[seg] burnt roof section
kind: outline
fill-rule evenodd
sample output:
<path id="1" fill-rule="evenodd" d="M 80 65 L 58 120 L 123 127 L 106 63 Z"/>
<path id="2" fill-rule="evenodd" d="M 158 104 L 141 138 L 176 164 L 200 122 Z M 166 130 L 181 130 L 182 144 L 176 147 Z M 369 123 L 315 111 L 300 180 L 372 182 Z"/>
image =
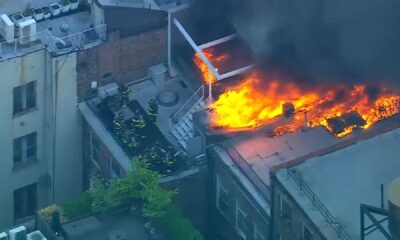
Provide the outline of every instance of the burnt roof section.
<path id="1" fill-rule="evenodd" d="M 108 31 L 120 31 L 121 37 L 126 37 L 160 28 L 167 26 L 167 12 L 163 11 L 139 8 L 111 7 L 105 6 L 104 9 L 105 20 L 107 27 Z"/>

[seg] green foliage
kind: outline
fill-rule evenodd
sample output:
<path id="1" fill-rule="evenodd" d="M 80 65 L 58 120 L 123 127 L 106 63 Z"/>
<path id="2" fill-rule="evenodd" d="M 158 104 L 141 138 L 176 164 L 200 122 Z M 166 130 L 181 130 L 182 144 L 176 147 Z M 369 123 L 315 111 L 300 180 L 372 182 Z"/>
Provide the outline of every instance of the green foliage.
<path id="1" fill-rule="evenodd" d="M 68 5 L 69 3 L 70 5 L 70 0 L 61 0 L 60 3 L 64 6 Z"/>
<path id="2" fill-rule="evenodd" d="M 167 208 L 171 206 L 171 204 L 172 196 L 176 194 L 176 190 L 174 191 L 168 191 L 163 189 L 158 185 L 152 185 L 144 187 L 143 192 L 142 192 L 144 203 L 142 207 L 142 212 L 144 217 L 151 218 L 159 218 L 164 216 L 167 210 Z"/>
<path id="3" fill-rule="evenodd" d="M 179 240 L 202 240 L 204 239 L 200 232 L 196 230 L 190 221 L 184 217 L 177 207 L 172 206 L 160 220 L 159 222 L 166 231 L 170 239 Z"/>
<path id="4" fill-rule="evenodd" d="M 145 159 L 139 156 L 133 160 L 132 168 L 130 169 L 125 177 L 119 178 L 112 181 L 108 184 L 96 174 L 92 174 L 92 185 L 89 192 L 92 201 L 91 206 L 92 211 L 96 213 L 102 212 L 114 207 L 120 206 L 133 200 L 138 200 L 142 202 L 142 212 L 144 217 L 153 218 L 161 218 L 165 213 L 167 208 L 171 203 L 172 198 L 176 191 L 169 191 L 162 189 L 159 183 L 161 179 L 161 175 L 156 172 L 149 169 Z"/>
<path id="5" fill-rule="evenodd" d="M 65 216 L 69 219 L 73 219 L 84 215 L 88 215 L 92 213 L 92 200 L 90 194 L 86 192 L 84 192 L 75 200 L 71 202 L 64 205 L 63 208 Z"/>
<path id="6" fill-rule="evenodd" d="M 52 219 L 52 216 L 55 211 L 59 212 L 60 214 L 61 219 L 60 219 L 62 223 L 65 223 L 66 221 L 66 217 L 64 211 L 58 205 L 54 204 L 51 205 L 46 207 L 40 210 L 39 209 L 39 213 L 43 219 L 44 219 L 49 223 L 51 223 Z"/>
<path id="7" fill-rule="evenodd" d="M 32 12 L 30 3 L 28 2 L 23 12 L 23 15 L 26 16 L 31 16 Z"/>
<path id="8" fill-rule="evenodd" d="M 92 173 L 91 178 L 91 186 L 89 190 L 90 195 L 92 200 L 91 206 L 94 213 L 97 213 L 105 211 L 109 209 L 111 204 L 110 203 L 108 197 L 109 199 L 108 189 L 106 185 L 106 182 L 96 173 Z"/>

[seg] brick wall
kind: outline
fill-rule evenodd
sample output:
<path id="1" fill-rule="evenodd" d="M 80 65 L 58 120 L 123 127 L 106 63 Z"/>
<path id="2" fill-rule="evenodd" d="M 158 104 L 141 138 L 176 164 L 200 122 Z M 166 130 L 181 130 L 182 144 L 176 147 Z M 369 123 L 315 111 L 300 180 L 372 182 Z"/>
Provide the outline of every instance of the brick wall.
<path id="1" fill-rule="evenodd" d="M 238 234 L 236 228 L 236 207 L 239 206 L 241 210 L 245 212 L 246 216 L 246 224 L 241 228 L 246 229 L 245 233 L 248 239 L 254 239 L 256 227 L 266 240 L 271 239 L 269 238 L 270 230 L 270 218 L 262 209 L 258 204 L 231 172 L 229 170 L 225 164 L 218 157 L 213 157 L 209 163 L 213 163 L 213 184 L 213 191 L 214 193 L 211 199 L 213 207 L 212 220 L 213 235 L 224 240 L 239 240 L 241 239 Z M 218 177 L 219 181 L 227 191 L 228 199 L 228 210 L 223 215 L 216 206 L 217 197 L 216 194 L 217 190 L 216 181 L 217 183 L 216 177 Z"/>
<path id="2" fill-rule="evenodd" d="M 167 57 L 167 28 L 164 27 L 154 30 L 122 38 L 118 30 L 108 34 L 108 38 L 106 43 L 95 48 L 78 52 L 77 68 L 78 76 L 78 95 L 81 101 L 90 89 L 90 83 L 97 80 L 100 86 L 113 81 L 123 84 L 137 80 L 147 76 L 148 72 L 148 68 L 154 65 L 165 62 Z"/>
<path id="3" fill-rule="evenodd" d="M 273 233 L 273 240 L 280 240 L 279 236 L 283 239 L 302 239 L 303 228 L 306 227 L 310 231 L 313 236 L 313 240 L 326 240 L 326 239 L 316 226 L 315 226 L 297 203 L 293 197 L 288 194 L 284 187 L 274 175 L 272 178 L 273 204 L 272 210 L 273 226 L 272 225 Z M 287 219 L 281 214 L 281 201 L 285 201 L 288 205 L 290 209 L 289 211 L 290 213 Z"/>
<path id="4" fill-rule="evenodd" d="M 84 121 L 83 130 L 83 160 L 84 184 L 84 189 L 88 189 L 89 185 L 90 175 L 93 169 L 97 169 L 91 159 L 91 148 L 92 148 L 91 144 L 92 140 L 91 141 L 90 137 L 95 138 L 99 144 L 98 147 L 99 152 L 98 153 L 98 160 L 97 164 L 100 172 L 104 178 L 109 179 L 113 177 L 110 175 L 111 171 L 110 167 L 112 162 L 117 165 L 121 172 L 122 177 L 125 173 L 123 169 L 115 159 L 107 147 L 99 137 L 94 132 L 86 121 Z"/>

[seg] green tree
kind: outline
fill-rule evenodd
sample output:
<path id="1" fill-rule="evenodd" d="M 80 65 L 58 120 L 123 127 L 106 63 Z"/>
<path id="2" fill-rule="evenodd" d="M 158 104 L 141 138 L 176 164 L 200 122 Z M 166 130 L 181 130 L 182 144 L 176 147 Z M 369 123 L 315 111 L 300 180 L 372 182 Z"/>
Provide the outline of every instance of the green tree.
<path id="1" fill-rule="evenodd" d="M 108 189 L 106 183 L 102 177 L 98 174 L 98 173 L 94 172 L 91 175 L 91 185 L 89 190 L 90 196 L 92 200 L 91 207 L 93 212 L 97 213 L 102 212 L 108 209 L 109 208 L 108 193 Z"/>
<path id="2" fill-rule="evenodd" d="M 149 185 L 144 188 L 142 192 L 144 203 L 142 207 L 142 212 L 144 217 L 151 218 L 160 218 L 165 215 L 167 210 L 171 205 L 173 195 L 175 195 L 177 191 L 170 191 L 162 189 L 159 185 Z"/>
<path id="3" fill-rule="evenodd" d="M 113 207 L 117 207 L 135 200 L 142 202 L 142 212 L 144 217 L 153 218 L 159 218 L 163 216 L 170 205 L 172 201 L 172 197 L 176 194 L 176 190 L 171 191 L 162 189 L 160 185 L 160 181 L 162 176 L 158 173 L 149 169 L 148 167 L 147 160 L 141 156 L 137 156 L 133 160 L 132 166 L 125 177 L 115 179 L 108 183 L 97 174 L 92 174 L 91 181 L 91 187 L 89 192 L 92 200 L 92 208 L 93 212 L 102 212 Z"/>

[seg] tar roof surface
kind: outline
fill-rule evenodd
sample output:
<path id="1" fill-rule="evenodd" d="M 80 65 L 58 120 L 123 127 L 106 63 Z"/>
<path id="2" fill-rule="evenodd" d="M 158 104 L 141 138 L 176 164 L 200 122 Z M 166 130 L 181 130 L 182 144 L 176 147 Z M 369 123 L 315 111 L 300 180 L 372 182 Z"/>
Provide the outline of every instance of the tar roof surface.
<path id="1" fill-rule="evenodd" d="M 360 204 L 367 204 L 380 207 L 380 184 L 384 184 L 385 190 L 392 180 L 400 175 L 400 162 L 399 158 L 400 150 L 400 129 L 396 129 L 367 140 L 361 141 L 354 145 L 337 151 L 330 154 L 313 158 L 308 160 L 296 168 L 306 182 L 327 208 L 339 221 L 352 238 L 356 239 L 360 239 L 359 224 Z M 326 226 L 326 222 L 318 212 L 312 207 L 311 202 L 305 195 L 300 193 L 299 189 L 292 179 L 287 177 L 286 170 L 282 170 L 277 173 L 277 178 L 293 196 L 315 223 L 326 234 L 329 240 L 334 236 L 331 228 Z M 384 238 L 377 234 L 370 239 L 380 240 Z"/>
<path id="2" fill-rule="evenodd" d="M 305 132 L 301 131 L 290 133 L 272 138 L 266 136 L 262 131 L 249 135 L 242 135 L 238 137 L 227 140 L 222 145 L 233 148 L 241 155 L 268 187 L 270 184 L 270 179 L 269 172 L 272 167 L 282 164 L 306 155 L 326 148 L 340 141 L 322 127 L 318 127 Z"/>

